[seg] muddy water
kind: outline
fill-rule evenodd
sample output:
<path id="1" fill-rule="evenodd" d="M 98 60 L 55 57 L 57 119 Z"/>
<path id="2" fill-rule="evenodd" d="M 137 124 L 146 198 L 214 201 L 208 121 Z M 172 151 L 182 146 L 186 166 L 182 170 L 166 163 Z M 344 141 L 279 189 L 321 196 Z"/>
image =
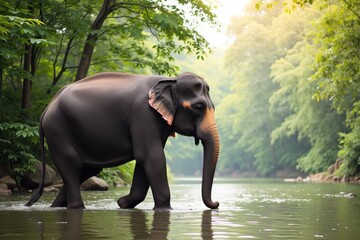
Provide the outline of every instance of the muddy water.
<path id="1" fill-rule="evenodd" d="M 324 184 L 284 183 L 280 180 L 258 179 L 216 179 L 213 189 L 213 199 L 221 202 L 218 210 L 207 210 L 201 200 L 200 187 L 200 179 L 177 179 L 171 186 L 173 212 L 155 212 L 151 210 L 153 206 L 151 195 L 134 210 L 120 210 L 117 206 L 116 201 L 118 197 L 128 193 L 129 188 L 119 188 L 106 192 L 84 192 L 83 197 L 87 210 L 82 211 L 58 209 L 48 208 L 55 195 L 50 193 L 44 194 L 40 201 L 30 208 L 22 207 L 31 195 L 20 194 L 9 197 L 0 197 L 0 239 L 358 239 L 360 235 L 360 186 L 345 184 Z M 356 193 L 358 198 L 346 198 L 343 193 Z"/>

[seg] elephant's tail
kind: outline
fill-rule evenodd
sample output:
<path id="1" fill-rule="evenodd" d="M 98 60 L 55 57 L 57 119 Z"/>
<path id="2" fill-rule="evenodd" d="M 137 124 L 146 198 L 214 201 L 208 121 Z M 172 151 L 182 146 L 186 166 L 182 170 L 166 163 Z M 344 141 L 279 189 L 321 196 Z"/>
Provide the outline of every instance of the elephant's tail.
<path id="1" fill-rule="evenodd" d="M 43 133 L 42 123 L 46 110 L 45 110 L 40 119 L 39 130 L 40 146 L 41 150 L 42 168 L 42 179 L 38 189 L 36 191 L 32 196 L 30 200 L 24 205 L 28 207 L 29 207 L 33 205 L 41 196 L 43 192 L 45 183 L 45 173 L 46 169 L 45 156 L 44 137 L 44 131 Z"/>

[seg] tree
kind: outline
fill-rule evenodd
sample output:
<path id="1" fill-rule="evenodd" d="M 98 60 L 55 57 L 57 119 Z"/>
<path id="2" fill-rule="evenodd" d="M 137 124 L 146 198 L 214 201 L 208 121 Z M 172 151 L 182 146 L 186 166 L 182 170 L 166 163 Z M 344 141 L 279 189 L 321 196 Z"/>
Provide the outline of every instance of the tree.
<path id="1" fill-rule="evenodd" d="M 43 31 L 42 27 L 43 23 L 39 20 L 33 17 L 33 7 L 32 2 L 26 2 L 25 6 L 18 4 L 16 7 L 6 1 L 0 1 L 0 6 L 2 6 L 0 13 L 0 44 L 1 48 L 0 53 L 0 104 L 1 102 L 3 87 L 3 78 L 5 73 L 11 73 L 12 77 L 23 78 L 23 87 L 21 104 L 21 108 L 27 112 L 29 108 L 30 100 L 31 79 L 36 67 L 35 63 L 37 46 L 46 45 L 47 41 L 41 37 Z"/>
<path id="2" fill-rule="evenodd" d="M 273 32 L 272 25 L 277 15 L 281 13 L 277 9 L 273 9 L 265 14 L 257 12 L 253 8 L 249 8 L 249 15 L 239 18 L 233 25 L 231 31 L 237 37 L 232 46 L 228 49 L 226 57 L 226 66 L 233 72 L 235 79 L 232 85 L 232 94 L 228 95 L 220 105 L 221 111 L 225 122 L 219 125 L 230 129 L 225 131 L 230 133 L 228 143 L 235 147 L 234 154 L 227 153 L 228 156 L 236 156 L 238 157 L 227 162 L 237 162 L 240 167 L 242 161 L 252 161 L 250 169 L 254 166 L 258 173 L 262 176 L 267 176 L 274 173 L 280 168 L 277 164 L 278 154 L 277 146 L 272 145 L 270 141 L 270 135 L 274 127 L 275 123 L 269 112 L 269 99 L 276 86 L 271 80 L 270 75 L 270 68 L 272 63 L 281 53 L 278 48 L 272 46 L 276 36 Z M 236 152 L 244 152 L 246 160 L 241 158 Z M 233 119 L 232 123 L 228 123 L 228 119 Z"/>
<path id="3" fill-rule="evenodd" d="M 174 60 L 173 54 L 183 52 L 194 54 L 201 58 L 209 51 L 208 42 L 196 31 L 196 27 L 202 20 L 215 25 L 215 16 L 212 12 L 214 6 L 205 4 L 200 1 L 180 1 L 170 4 L 163 0 L 152 1 L 142 0 L 127 2 L 104 0 L 101 4 L 87 0 L 77 1 L 73 0 L 60 2 L 53 0 L 21 0 L 16 2 L 8 3 L 4 1 L 4 16 L 16 12 L 20 17 L 34 19 L 43 25 L 35 25 L 30 28 L 19 27 L 20 31 L 26 30 L 26 34 L 30 37 L 27 42 L 22 42 L 21 50 L 23 60 L 21 73 L 25 74 L 23 84 L 23 97 L 22 106 L 28 109 L 30 105 L 30 87 L 35 79 L 43 78 L 48 79 L 44 75 L 36 74 L 39 68 L 44 74 L 52 64 L 52 87 L 54 87 L 69 69 L 78 69 L 77 79 L 84 77 L 87 73 L 93 56 L 96 43 L 102 38 L 105 45 L 113 45 L 112 38 L 117 38 L 118 49 L 122 52 L 119 58 L 102 60 L 95 64 L 104 64 L 114 61 L 123 61 L 135 68 L 149 68 L 154 72 L 161 74 L 175 74 L 177 67 L 168 63 Z M 99 55 L 103 55 L 103 59 L 107 57 L 99 50 Z M 11 43 L 9 48 L 13 48 L 15 44 Z M 18 54 L 16 61 L 20 58 Z"/>
<path id="4" fill-rule="evenodd" d="M 260 0 L 255 3 L 255 8 L 259 10 L 260 9 L 265 6 L 268 9 L 270 9 L 274 6 L 276 6 L 280 4 L 284 7 L 284 12 L 289 13 L 293 12 L 295 10 L 299 7 L 302 8 L 307 5 L 310 4 L 310 5 L 314 3 L 314 0 L 295 0 L 297 1 L 291 0 L 272 0 L 270 1 Z"/>
<path id="5" fill-rule="evenodd" d="M 234 146 L 234 150 L 226 150 L 227 163 L 236 163 L 241 170 L 254 169 L 262 176 L 273 175 L 279 170 L 297 168 L 305 172 L 311 172 L 323 170 L 336 159 L 338 140 L 338 133 L 343 130 L 342 118 L 331 108 L 331 104 L 327 101 L 316 102 L 312 97 L 317 85 L 313 82 L 307 81 L 313 72 L 310 67 L 314 61 L 316 47 L 308 48 L 309 42 L 304 37 L 312 30 L 310 20 L 319 18 L 319 12 L 307 9 L 296 11 L 290 15 L 282 11 L 282 6 L 275 6 L 265 12 L 256 10 L 253 1 L 247 11 L 249 15 L 239 18 L 232 29 L 236 37 L 234 44 L 229 48 L 226 58 L 228 67 L 233 73 L 232 93 L 226 97 L 221 104 L 221 126 L 229 137 L 225 140 L 228 145 Z"/>
<path id="6" fill-rule="evenodd" d="M 317 82 L 308 80 L 313 75 L 313 70 L 308 67 L 312 65 L 316 50 L 314 46 L 310 45 L 309 40 L 305 39 L 296 45 L 293 49 L 289 50 L 285 57 L 278 60 L 272 65 L 272 73 L 275 82 L 279 83 L 279 88 L 272 96 L 270 100 L 272 110 L 274 113 L 279 111 L 286 114 L 283 119 L 281 125 L 272 132 L 272 141 L 275 142 L 295 135 L 298 140 L 297 148 L 291 152 L 296 154 L 291 157 L 297 160 L 297 167 L 303 171 L 309 173 L 320 172 L 326 170 L 335 160 L 337 156 L 339 141 L 339 132 L 345 131 L 344 120 L 344 116 L 338 114 L 336 110 L 332 108 L 331 102 L 325 99 L 317 101 L 312 97 L 317 87 Z"/>
<path id="7" fill-rule="evenodd" d="M 202 21 L 207 21 L 214 24 L 214 15 L 211 11 L 212 8 L 199 1 L 179 1 L 177 5 L 170 5 L 164 1 L 160 0 L 156 1 L 145 1 L 141 0 L 130 2 L 119 2 L 112 0 L 104 0 L 100 10 L 97 16 L 92 24 L 83 49 L 76 77 L 76 80 L 83 78 L 87 75 L 95 45 L 98 39 L 106 31 L 101 31 L 103 24 L 110 14 L 114 13 L 114 17 L 119 21 L 123 21 L 127 27 L 119 30 L 129 32 L 130 36 L 142 41 L 149 37 L 144 30 L 145 30 L 158 40 L 158 44 L 153 46 L 156 50 L 156 57 L 164 57 L 171 61 L 173 60 L 170 52 L 181 52 L 185 50 L 189 53 L 195 52 L 201 59 L 208 49 L 208 45 L 204 38 L 196 31 L 195 26 L 197 26 L 199 19 Z M 192 12 L 192 21 L 187 20 L 186 12 Z M 158 69 L 158 73 L 171 73 L 171 71 Z M 182 5 L 189 9 L 186 11 L 180 7 Z M 180 44 L 181 42 L 186 44 Z"/>
<path id="8" fill-rule="evenodd" d="M 195 0 L 180 0 L 176 1 L 156 0 L 113 1 L 68 0 L 64 1 L 52 0 L 26 0 L 10 1 L 0 0 L 0 107 L 1 117 L 0 130 L 2 138 L 0 140 L 0 160 L 6 162 L 16 162 L 20 164 L 20 169 L 27 169 L 27 164 L 38 158 L 36 143 L 32 141 L 39 116 L 52 97 L 56 89 L 75 80 L 76 72 L 79 67 L 79 76 L 84 76 L 89 72 L 94 73 L 102 71 L 121 71 L 135 73 L 149 73 L 174 75 L 179 68 L 173 63 L 175 55 L 181 53 L 192 54 L 201 59 L 210 51 L 208 43 L 195 29 L 200 22 L 206 22 L 213 26 L 217 23 L 213 11 L 214 5 Z M 15 160 L 13 153 L 21 149 L 21 161 Z M 26 120 L 22 114 L 21 104 L 26 110 Z M 13 147 L 9 153 L 9 144 Z M 23 132 L 26 136 L 22 138 Z M 26 137 L 27 132 L 31 133 Z"/>
<path id="9" fill-rule="evenodd" d="M 357 144 L 355 140 L 359 138 L 359 130 L 360 123 L 358 119 L 360 99 L 359 97 L 360 81 L 360 70 L 359 63 L 360 59 L 357 53 L 360 46 L 359 35 L 360 26 L 359 22 L 360 18 L 360 5 L 358 1 L 352 0 L 347 0 L 331 7 L 331 11 L 326 12 L 317 27 L 316 36 L 318 49 L 316 57 L 316 71 L 312 78 L 318 82 L 318 89 L 314 95 L 318 99 L 329 99 L 338 111 L 346 114 L 347 125 L 350 127 L 350 132 L 342 134 L 342 145 L 339 155 L 345 159 L 344 172 L 348 177 L 360 173 L 360 164 L 358 156 L 360 152 Z"/>

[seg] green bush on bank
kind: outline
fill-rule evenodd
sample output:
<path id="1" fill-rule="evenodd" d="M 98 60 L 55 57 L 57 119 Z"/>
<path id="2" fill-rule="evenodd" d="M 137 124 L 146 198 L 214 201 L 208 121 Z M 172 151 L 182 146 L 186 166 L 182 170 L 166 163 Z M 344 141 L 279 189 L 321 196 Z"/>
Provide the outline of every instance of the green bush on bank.
<path id="1" fill-rule="evenodd" d="M 29 172 L 34 172 L 33 164 L 38 160 L 38 156 L 35 149 L 38 149 L 38 139 L 39 135 L 38 130 L 38 124 L 31 123 L 29 124 L 17 122 L 12 123 L 8 122 L 0 123 L 0 163 L 2 166 L 4 173 L 8 174 L 13 175 L 18 183 L 19 183 L 24 173 Z"/>

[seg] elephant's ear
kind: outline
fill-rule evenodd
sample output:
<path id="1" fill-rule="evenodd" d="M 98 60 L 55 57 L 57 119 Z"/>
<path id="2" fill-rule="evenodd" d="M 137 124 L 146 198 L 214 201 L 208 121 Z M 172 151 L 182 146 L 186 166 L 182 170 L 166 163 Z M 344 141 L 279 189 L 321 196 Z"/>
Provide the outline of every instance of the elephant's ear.
<path id="1" fill-rule="evenodd" d="M 160 80 L 155 86 L 150 89 L 149 93 L 149 97 L 148 101 L 151 107 L 161 114 L 163 119 L 165 119 L 168 124 L 172 126 L 173 119 L 175 114 L 176 102 L 176 95 L 174 89 L 174 85 L 176 84 L 176 80 Z"/>

